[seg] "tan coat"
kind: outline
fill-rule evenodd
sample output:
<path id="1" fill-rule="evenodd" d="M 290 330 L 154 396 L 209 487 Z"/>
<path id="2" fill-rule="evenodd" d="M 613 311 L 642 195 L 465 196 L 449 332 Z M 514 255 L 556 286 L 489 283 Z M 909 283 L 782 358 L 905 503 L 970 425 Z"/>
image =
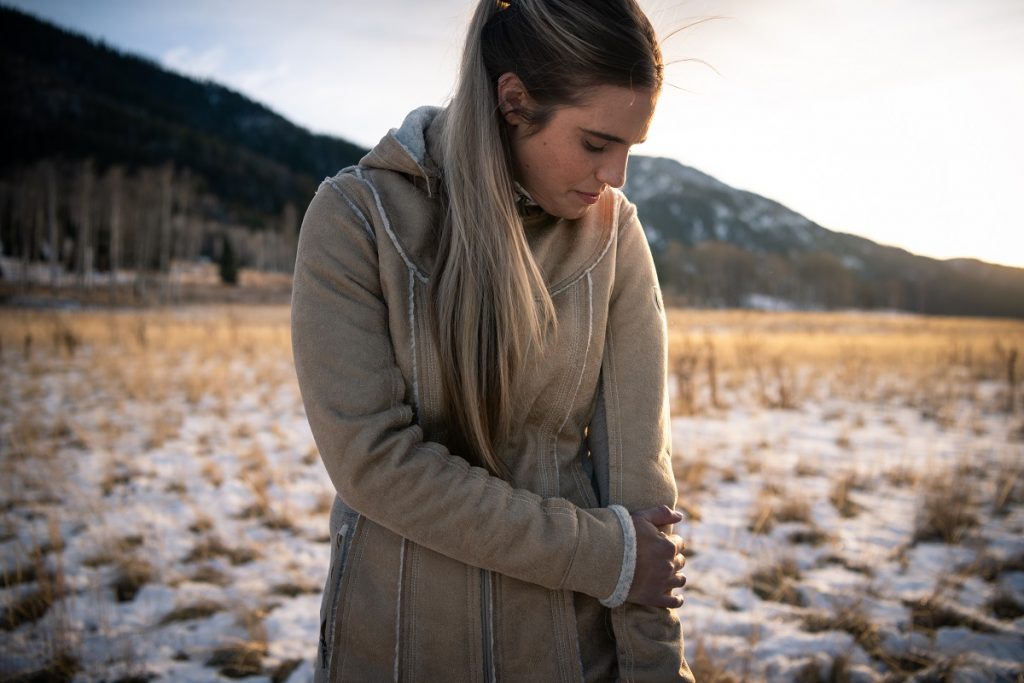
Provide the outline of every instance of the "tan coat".
<path id="1" fill-rule="evenodd" d="M 555 305 L 561 326 L 557 343 L 532 361 L 517 391 L 518 437 L 500 454 L 512 475 L 511 483 L 491 476 L 446 449 L 441 419 L 439 361 L 428 327 L 428 283 L 435 256 L 438 218 L 437 109 L 415 111 L 356 166 L 324 181 L 304 217 L 298 249 L 292 306 L 293 344 L 298 378 L 312 432 L 338 496 L 331 516 L 332 562 L 324 596 L 316 677 L 332 681 L 593 681 L 618 677 L 626 681 L 693 680 L 683 658 L 680 624 L 672 610 L 621 604 L 632 577 L 636 538 L 626 510 L 676 503 L 671 465 L 665 377 L 666 341 L 664 313 L 649 248 L 633 207 L 618 191 L 610 191 L 579 221 L 557 220 L 539 211 L 524 219 L 524 228 Z"/>

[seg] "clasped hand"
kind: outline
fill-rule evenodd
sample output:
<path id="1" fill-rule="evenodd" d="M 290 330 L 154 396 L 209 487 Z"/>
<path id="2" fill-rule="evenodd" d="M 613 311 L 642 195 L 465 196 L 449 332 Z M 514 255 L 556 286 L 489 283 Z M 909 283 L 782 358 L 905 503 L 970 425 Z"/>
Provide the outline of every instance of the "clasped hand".
<path id="1" fill-rule="evenodd" d="M 678 608 L 683 604 L 682 596 L 673 595 L 672 591 L 685 585 L 686 577 L 681 573 L 686 561 L 683 552 L 685 545 L 681 536 L 663 533 L 659 527 L 668 527 L 682 520 L 682 514 L 662 506 L 638 511 L 631 515 L 636 533 L 636 560 L 633 581 L 627 598 L 628 602 L 657 607 Z"/>

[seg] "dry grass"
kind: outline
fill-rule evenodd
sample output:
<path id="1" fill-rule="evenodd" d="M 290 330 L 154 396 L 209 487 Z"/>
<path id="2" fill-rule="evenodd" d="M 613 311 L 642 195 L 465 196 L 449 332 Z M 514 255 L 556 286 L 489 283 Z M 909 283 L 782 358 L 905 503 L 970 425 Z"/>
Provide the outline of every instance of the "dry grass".
<path id="1" fill-rule="evenodd" d="M 161 625 L 206 618 L 225 610 L 225 606 L 218 602 L 210 600 L 200 600 L 195 602 L 177 606 L 158 620 Z"/>
<path id="2" fill-rule="evenodd" d="M 1020 367 L 1012 377 L 1009 368 L 1012 351 L 1024 349 L 1024 321 L 948 318 L 909 315 L 891 316 L 851 313 L 764 313 L 745 311 L 712 311 L 668 310 L 670 356 L 679 388 L 673 407 L 681 414 L 699 414 L 715 410 L 717 406 L 755 402 L 771 408 L 790 408 L 806 404 L 816 376 L 827 381 L 831 396 L 859 400 L 907 401 L 935 420 L 947 423 L 957 418 L 951 407 L 956 398 L 971 395 L 979 379 L 1000 383 L 1004 390 L 991 398 L 993 410 L 1022 410 L 1021 401 L 1010 402 L 1009 397 L 1020 395 Z M 707 371 L 708 358 L 714 358 L 714 374 Z"/>
<path id="3" fill-rule="evenodd" d="M 265 674 L 263 662 L 269 651 L 266 628 L 263 623 L 267 611 L 259 609 L 242 609 L 237 612 L 236 623 L 248 633 L 248 640 L 227 642 L 213 648 L 206 660 L 206 665 L 217 669 L 221 675 L 231 678 L 241 678 Z"/>
<path id="4" fill-rule="evenodd" d="M 1005 589 L 1001 589 L 987 602 L 987 607 L 992 615 L 998 619 L 1012 621 L 1024 616 L 1024 605 L 1017 601 L 1011 593 Z"/>
<path id="5" fill-rule="evenodd" d="M 707 646 L 704 638 L 698 637 L 696 643 L 694 655 L 688 662 L 695 679 L 701 683 L 740 683 L 740 679 L 731 674 L 721 661 L 726 658 L 718 655 Z"/>
<path id="6" fill-rule="evenodd" d="M 122 312 L 5 311 L 0 333 L 2 362 L 19 364 L 19 381 L 0 376 L 4 507 L 42 509 L 59 503 L 68 483 L 59 476 L 59 448 L 100 448 L 112 454 L 146 446 L 195 446 L 200 456 L 199 477 L 179 481 L 216 487 L 237 476 L 249 489 L 252 505 L 243 512 L 273 528 L 290 528 L 295 517 L 278 494 L 285 481 L 255 450 L 265 426 L 235 416 L 240 395 L 261 406 L 277 401 L 273 387 L 297 390 L 291 373 L 288 308 L 220 307 Z M 993 437 L 992 421 L 978 417 L 1002 413 L 1024 443 L 1024 421 L 1019 380 L 1010 378 L 1010 357 L 1024 346 L 1023 322 L 848 314 L 763 314 L 744 311 L 669 311 L 670 364 L 678 391 L 672 398 L 676 413 L 711 414 L 726 408 L 818 409 L 818 397 L 878 402 L 915 410 L 944 425 L 960 424 Z M 922 486 L 917 532 L 921 539 L 961 540 L 984 506 L 1000 514 L 1024 502 L 1020 461 L 1008 457 L 1005 470 L 981 480 L 971 475 L 971 492 L 965 497 L 948 488 L 936 493 L 909 468 L 893 468 L 881 474 L 891 486 Z M 694 506 L 692 494 L 752 475 L 777 475 L 773 461 L 786 446 L 753 434 L 738 466 L 725 472 L 707 452 L 674 463 L 689 505 Z M 230 578 L 218 565 L 221 557 L 236 565 L 258 558 L 258 547 L 230 545 L 216 535 L 212 519 L 199 514 L 191 526 L 196 544 L 183 561 L 193 565 L 173 573 L 220 586 Z M 763 532 L 786 520 L 802 525 L 788 535 L 791 542 L 823 544 L 832 540 L 812 524 L 807 501 L 783 501 L 784 490 L 765 492 L 752 524 Z M 753 572 L 750 585 L 764 598 L 800 605 L 799 573 L 793 560 L 782 560 Z M 98 474 L 103 492 L 116 497 L 138 483 L 164 486 L 141 460 L 112 458 Z M 21 589 L 30 586 L 45 596 L 23 613 L 40 612 L 49 590 L 51 611 L 60 603 L 62 577 L 26 561 L 0 579 Z M 272 675 L 262 664 L 267 648 L 254 624 L 254 636 L 209 658 L 219 669 Z M 94 557 L 125 577 L 125 598 L 145 584 L 146 568 L 137 549 L 117 541 Z M 849 408 L 837 409 L 825 402 L 820 416 L 845 430 L 831 447 L 858 449 L 863 419 Z M 180 411 L 160 411 L 164 402 L 225 420 L 227 429 L 205 431 L 189 444 Z M 46 395 L 45 381 L 59 373 L 69 406 L 57 415 L 42 416 L 19 406 L 34 406 Z M 701 681 L 747 680 L 743 674 L 728 674 L 698 642 L 698 656 L 691 662 Z M 242 442 L 241 472 L 213 463 L 210 454 Z M 857 481 L 840 477 L 830 496 L 840 513 L 851 504 Z M 1011 618 L 1020 607 L 997 593 L 985 608 L 994 619 Z M 822 464 L 808 460 L 795 464 L 797 477 L 822 476 Z M 301 513 L 327 514 L 331 497 L 310 498 Z M 941 623 L 942 613 L 918 605 L 915 624 Z M 75 410 L 102 405 L 106 413 L 100 420 L 80 420 Z M 319 466 L 315 446 L 293 456 L 305 466 Z M 284 596 L 307 589 L 303 582 L 290 581 L 272 589 Z M 830 560 L 869 576 L 871 571 L 835 554 Z M 151 411 L 135 423 L 125 413 L 137 404 Z M 1012 557 L 990 569 L 995 579 L 1015 564 Z M 5 521 L 0 538 L 13 539 L 17 530 Z M 59 536 L 49 543 L 49 553 L 63 546 Z M 826 663 L 818 662 L 820 677 L 831 675 Z M 48 477 L 38 477 L 38 463 L 46 463 Z M 131 441 L 141 429 L 150 443 Z M 966 399 L 974 408 L 967 414 L 958 408 Z M 995 388 L 979 393 L 981 379 Z M 273 432 L 279 446 L 288 434 Z M 172 492 L 187 493 L 171 479 Z M 896 417 L 888 428 L 900 429 Z"/>
<path id="7" fill-rule="evenodd" d="M 771 532 L 778 523 L 793 522 L 811 525 L 812 521 L 810 505 L 806 499 L 800 496 L 792 495 L 773 482 L 766 481 L 756 502 L 750 514 L 748 529 L 752 532 L 758 534 L 766 534 Z"/>
<path id="8" fill-rule="evenodd" d="M 820 465 L 811 462 L 805 459 L 801 459 L 794 467 L 794 474 L 799 477 L 811 477 L 820 476 L 822 471 Z"/>
<path id="9" fill-rule="evenodd" d="M 761 599 L 768 600 L 801 607 L 805 605 L 805 601 L 796 586 L 801 577 L 801 573 L 795 561 L 789 557 L 783 557 L 773 563 L 764 565 L 756 569 L 750 576 L 751 588 Z"/>
<path id="10" fill-rule="evenodd" d="M 860 487 L 855 474 L 847 473 L 842 475 L 834 482 L 829 495 L 829 501 L 840 515 L 845 518 L 851 518 L 857 516 L 864 508 L 854 501 L 851 496 L 851 491 Z"/>
<path id="11" fill-rule="evenodd" d="M 232 579 L 228 574 L 212 565 L 202 565 L 195 569 L 189 578 L 192 582 L 205 583 L 218 586 L 226 586 L 230 584 Z"/>
<path id="12" fill-rule="evenodd" d="M 253 497 L 253 502 L 239 513 L 240 518 L 259 518 L 267 528 L 279 530 L 294 530 L 295 526 L 291 512 L 283 505 L 275 505 L 271 490 L 271 485 L 281 485 L 284 479 L 276 473 L 261 448 L 254 443 L 240 459 L 241 470 L 240 477 L 249 488 Z"/>
<path id="13" fill-rule="evenodd" d="M 1010 509 L 1015 506 L 1024 505 L 1024 459 L 1012 455 L 1003 460 L 994 476 L 994 490 L 992 500 L 992 513 L 998 516 L 1003 516 L 1009 513 Z"/>
<path id="14" fill-rule="evenodd" d="M 887 470 L 884 474 L 885 479 L 892 487 L 902 488 L 914 486 L 918 482 L 919 474 L 913 467 L 898 465 Z"/>
<path id="15" fill-rule="evenodd" d="M 807 528 L 791 532 L 787 537 L 788 541 L 793 544 L 804 544 L 817 547 L 833 541 L 835 536 L 815 526 L 812 525 Z"/>
<path id="16" fill-rule="evenodd" d="M 182 561 L 186 563 L 195 563 L 206 562 L 215 557 L 223 557 L 234 565 L 246 564 L 255 560 L 259 555 L 258 551 L 252 547 L 238 546 L 228 546 L 218 537 L 210 536 L 199 541 Z"/>
<path id="17" fill-rule="evenodd" d="M 905 601 L 905 605 L 911 610 L 911 621 L 914 626 L 927 632 L 933 632 L 941 628 L 950 627 L 965 627 L 979 632 L 990 633 L 998 631 L 998 627 L 979 615 L 969 612 L 952 602 L 942 599 L 939 595 L 934 595 L 929 598 Z"/>
<path id="18" fill-rule="evenodd" d="M 154 568 L 149 562 L 138 557 L 126 556 L 117 560 L 117 571 L 112 586 L 115 592 L 116 597 L 119 602 L 129 602 L 133 600 L 141 588 L 154 579 Z"/>
<path id="19" fill-rule="evenodd" d="M 805 630 L 814 633 L 826 631 L 842 631 L 851 635 L 856 643 L 870 657 L 885 664 L 894 676 L 901 680 L 907 676 L 922 669 L 931 664 L 931 658 L 917 653 L 907 653 L 895 654 L 885 649 L 883 636 L 877 625 L 871 621 L 859 600 L 837 605 L 833 613 L 811 612 L 803 616 L 803 626 Z M 828 677 L 821 680 L 833 680 Z"/>
<path id="20" fill-rule="evenodd" d="M 978 525 L 977 500 L 974 481 L 959 468 L 952 468 L 925 479 L 921 482 L 913 539 L 916 542 L 929 541 L 939 541 L 951 544 L 959 543 L 965 533 Z"/>
<path id="21" fill-rule="evenodd" d="M 849 633 L 865 652 L 874 657 L 879 658 L 882 642 L 882 638 L 877 627 L 869 618 L 859 602 L 854 602 L 838 606 L 833 613 L 814 612 L 806 615 L 803 622 L 804 629 L 813 633 L 828 631 L 843 631 Z"/>
<path id="22" fill-rule="evenodd" d="M 824 681 L 828 683 L 850 683 L 853 679 L 850 673 L 850 658 L 844 654 L 840 654 L 833 657 L 823 656 L 814 658 L 809 661 L 798 670 L 794 679 L 794 683 L 820 683 Z"/>

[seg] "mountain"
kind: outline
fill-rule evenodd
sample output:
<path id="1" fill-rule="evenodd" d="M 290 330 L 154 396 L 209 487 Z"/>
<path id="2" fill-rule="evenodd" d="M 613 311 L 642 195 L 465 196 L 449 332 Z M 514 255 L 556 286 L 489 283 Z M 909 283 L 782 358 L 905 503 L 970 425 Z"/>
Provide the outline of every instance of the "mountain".
<path id="1" fill-rule="evenodd" d="M 883 245 L 858 236 L 828 230 L 787 207 L 759 195 L 731 187 L 695 169 L 666 158 L 634 157 L 630 161 L 625 192 L 637 205 L 639 218 L 646 229 L 665 289 L 680 302 L 730 306 L 747 305 L 838 308 L 847 307 L 900 309 L 932 314 L 1024 317 L 1024 269 L 1005 267 L 968 259 L 938 260 L 912 254 L 902 249 Z"/>
<path id="2" fill-rule="evenodd" d="M 190 170 L 204 181 L 204 189 L 223 200 L 223 209 L 238 220 L 257 225 L 280 213 L 286 202 L 305 207 L 321 178 L 356 162 L 366 150 L 344 140 L 308 132 L 260 104 L 214 82 L 200 82 L 166 70 L 148 60 L 120 52 L 17 11 L 0 6 L 0 146 L 4 151 L 0 171 L 16 168 L 43 158 L 93 158 L 100 170 L 115 163 L 134 168 L 155 166 L 168 161 Z"/>
<path id="3" fill-rule="evenodd" d="M 0 240 L 6 255 L 20 257 L 24 263 L 45 259 L 68 270 L 112 269 L 167 272 L 172 261 L 219 257 L 228 238 L 242 266 L 289 269 L 299 211 L 308 203 L 320 179 L 358 161 L 366 150 L 344 140 L 308 132 L 260 104 L 218 84 L 191 79 L 11 9 L 0 7 Z M 694 305 L 818 308 L 885 308 L 944 314 L 1024 317 L 1024 270 L 964 260 L 939 261 L 827 229 L 772 200 L 730 186 L 670 159 L 634 157 L 630 162 L 626 193 L 635 203 L 649 237 L 665 293 L 679 303 Z M 111 206 L 121 207 L 120 221 L 113 220 Z"/>

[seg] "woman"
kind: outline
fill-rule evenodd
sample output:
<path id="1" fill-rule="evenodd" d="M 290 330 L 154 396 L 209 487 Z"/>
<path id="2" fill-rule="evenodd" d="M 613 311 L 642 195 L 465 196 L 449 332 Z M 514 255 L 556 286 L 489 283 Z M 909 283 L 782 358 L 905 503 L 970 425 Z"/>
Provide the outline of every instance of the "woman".
<path id="1" fill-rule="evenodd" d="M 632 0 L 482 0 L 469 27 L 459 84 L 448 108 L 415 110 L 359 163 L 322 183 L 302 224 L 293 292 L 293 343 L 298 377 L 314 437 L 338 495 L 331 513 L 332 559 L 322 607 L 316 680 L 518 681 L 693 680 L 683 657 L 675 589 L 684 585 L 681 539 L 660 532 L 676 522 L 666 406 L 664 313 L 649 249 L 632 205 L 615 189 L 623 184 L 629 147 L 645 137 L 663 77 L 660 52 L 650 23 Z"/>

